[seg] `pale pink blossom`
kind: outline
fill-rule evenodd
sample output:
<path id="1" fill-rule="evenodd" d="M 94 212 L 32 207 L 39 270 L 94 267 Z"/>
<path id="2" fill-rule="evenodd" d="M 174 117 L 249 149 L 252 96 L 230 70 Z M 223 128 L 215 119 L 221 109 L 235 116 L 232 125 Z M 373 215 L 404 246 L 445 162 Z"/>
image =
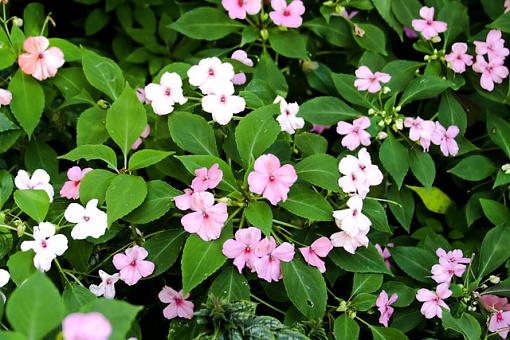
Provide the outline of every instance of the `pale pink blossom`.
<path id="1" fill-rule="evenodd" d="M 352 236 L 348 234 L 348 233 L 344 231 L 333 233 L 330 238 L 333 246 L 336 247 L 342 247 L 346 251 L 354 255 L 356 250 L 358 247 L 368 247 L 369 241 L 367 235 L 359 232 L 356 236 Z"/>
<path id="2" fill-rule="evenodd" d="M 148 139 L 146 138 L 150 135 L 151 129 L 149 124 L 147 124 L 141 134 L 139 138 L 135 141 L 131 147 L 132 150 L 136 150 L 142 144 L 143 140 Z"/>
<path id="3" fill-rule="evenodd" d="M 491 332 L 497 332 L 501 338 L 506 339 L 510 330 L 510 311 L 498 311 L 491 316 L 488 325 L 488 330 Z"/>
<path id="4" fill-rule="evenodd" d="M 442 263 L 433 265 L 431 271 L 432 275 L 432 279 L 438 283 L 450 283 L 454 275 L 461 278 L 466 269 L 466 266 L 461 264 L 455 263 Z"/>
<path id="5" fill-rule="evenodd" d="M 496 29 L 492 29 L 487 35 L 485 42 L 478 41 L 474 41 L 476 48 L 476 54 L 482 56 L 487 54 L 489 61 L 496 59 L 505 59 L 510 53 L 509 49 L 504 47 L 505 41 L 502 37 L 501 31 Z"/>
<path id="6" fill-rule="evenodd" d="M 103 296 L 108 299 L 113 299 L 116 293 L 115 288 L 115 283 L 120 279 L 120 273 L 115 273 L 110 275 L 102 270 L 99 270 L 99 275 L 101 279 L 101 283 L 98 285 L 93 284 L 89 286 L 89 290 L 95 295 L 99 297 Z"/>
<path id="7" fill-rule="evenodd" d="M 255 261 L 254 266 L 259 278 L 263 279 L 269 282 L 280 280 L 282 276 L 281 271 L 281 261 L 286 262 L 292 261 L 295 253 L 294 246 L 289 243 L 285 242 L 276 247 L 276 242 L 273 237 L 269 238 L 266 238 L 260 241 L 255 248 L 255 254 L 260 258 Z"/>
<path id="8" fill-rule="evenodd" d="M 341 145 L 352 151 L 356 149 L 360 145 L 367 146 L 371 144 L 370 135 L 366 130 L 371 124 L 369 117 L 361 117 L 354 120 L 352 124 L 342 121 L 338 122 L 336 130 L 338 134 L 346 136 L 342 138 Z"/>
<path id="9" fill-rule="evenodd" d="M 318 268 L 321 273 L 323 273 L 326 271 L 325 262 L 320 257 L 326 257 L 333 248 L 330 240 L 326 237 L 321 237 L 316 240 L 308 247 L 303 247 L 299 248 L 302 255 L 306 262 L 310 265 Z"/>
<path id="10" fill-rule="evenodd" d="M 155 266 L 153 262 L 145 260 L 148 255 L 147 249 L 136 245 L 125 250 L 125 253 L 118 253 L 113 258 L 113 264 L 116 269 L 120 271 L 120 279 L 130 286 L 136 284 L 141 278 L 150 276 L 154 271 Z"/>
<path id="11" fill-rule="evenodd" d="M 381 83 L 387 83 L 391 80 L 391 76 L 387 73 L 377 72 L 373 73 L 367 66 L 361 66 L 354 72 L 357 78 L 354 83 L 354 85 L 359 91 L 363 91 L 367 90 L 371 93 L 378 93 L 381 89 Z"/>
<path id="12" fill-rule="evenodd" d="M 146 97 L 144 88 L 136 88 L 135 92 L 138 99 L 142 104 L 150 104 L 150 100 Z"/>
<path id="13" fill-rule="evenodd" d="M 455 139 L 459 132 L 459 128 L 454 125 L 451 126 L 446 129 L 438 122 L 436 122 L 436 128 L 432 135 L 432 143 L 440 146 L 440 149 L 444 156 L 450 155 L 454 156 L 458 153 L 459 149 L 458 145 Z"/>
<path id="14" fill-rule="evenodd" d="M 423 19 L 416 19 L 412 20 L 412 25 L 415 31 L 421 32 L 421 33 L 426 40 L 430 40 L 436 37 L 441 33 L 445 32 L 447 29 L 447 23 L 442 21 L 434 21 L 434 15 L 435 9 L 432 7 L 427 7 L 425 6 L 420 9 L 420 17 Z"/>
<path id="15" fill-rule="evenodd" d="M 159 84 L 153 83 L 148 84 L 145 88 L 145 97 L 151 101 L 151 105 L 154 111 L 158 115 L 167 115 L 174 110 L 174 105 L 178 104 L 182 105 L 188 101 L 183 95 L 182 86 L 182 79 L 176 72 L 165 72 L 161 77 Z"/>
<path id="16" fill-rule="evenodd" d="M 112 332 L 112 327 L 109 321 L 101 313 L 95 312 L 88 313 L 73 313 L 66 316 L 62 323 L 63 340 L 108 340 Z"/>
<path id="17" fill-rule="evenodd" d="M 286 132 L 290 134 L 294 134 L 296 129 L 300 129 L 304 127 L 305 123 L 304 119 L 296 115 L 299 113 L 299 106 L 296 102 L 292 103 L 287 103 L 283 97 L 277 96 L 274 101 L 274 103 L 280 103 L 280 114 L 276 119 L 280 125 L 281 130 Z"/>
<path id="18" fill-rule="evenodd" d="M 206 112 L 211 113 L 214 121 L 221 125 L 225 125 L 229 123 L 233 116 L 233 115 L 241 112 L 245 110 L 246 104 L 245 99 L 242 97 L 234 95 L 234 85 L 230 82 L 226 82 L 222 83 L 218 83 L 214 90 L 209 94 L 202 98 L 202 109 Z"/>
<path id="19" fill-rule="evenodd" d="M 398 295 L 394 293 L 389 299 L 386 291 L 382 290 L 378 297 L 376 301 L 376 305 L 381 315 L 379 319 L 379 323 L 380 323 L 386 327 L 388 327 L 388 323 L 394 311 L 394 308 L 390 306 L 398 300 Z"/>
<path id="20" fill-rule="evenodd" d="M 38 169 L 33 172 L 32 176 L 24 170 L 19 170 L 14 180 L 16 187 L 21 190 L 42 190 L 46 192 L 49 198 L 49 202 L 53 202 L 54 193 L 54 189 L 50 183 L 50 176 L 44 169 Z"/>
<path id="21" fill-rule="evenodd" d="M 439 248 L 436 250 L 436 254 L 439 258 L 440 263 L 445 264 L 450 264 L 454 263 L 459 264 L 467 264 L 471 262 L 471 259 L 469 258 L 464 257 L 462 250 L 458 249 L 455 249 L 451 251 L 446 252 L 443 248 Z"/>
<path id="22" fill-rule="evenodd" d="M 383 177 L 382 173 L 379 169 L 378 166 L 371 163 L 371 158 L 366 148 L 362 148 L 358 153 L 358 157 L 348 155 L 341 159 L 339 163 L 339 171 L 343 176 L 339 179 L 338 183 L 341 189 L 346 193 L 355 193 L 363 199 L 365 198 L 369 191 L 369 187 L 378 185 L 382 183 Z"/>
<path id="23" fill-rule="evenodd" d="M 403 31 L 407 38 L 412 39 L 416 39 L 418 36 L 415 31 L 414 31 L 408 27 L 405 27 L 404 26 Z"/>
<path id="24" fill-rule="evenodd" d="M 85 168 L 82 170 L 79 166 L 75 166 L 68 169 L 67 173 L 68 181 L 66 181 L 60 191 L 60 196 L 66 198 L 71 199 L 75 199 L 75 200 L 79 198 L 79 190 L 81 181 L 86 174 L 92 170 L 92 168 Z"/>
<path id="25" fill-rule="evenodd" d="M 244 64 L 245 65 L 251 67 L 253 67 L 254 64 L 252 60 L 248 57 L 247 53 L 243 50 L 235 50 L 231 56 L 231 59 L 237 60 Z M 235 74 L 233 78 L 232 79 L 232 83 L 235 85 L 242 85 L 246 83 L 246 77 L 245 73 L 241 72 L 236 74 Z M 256 0 L 259 4 L 260 4 L 260 0 Z"/>
<path id="26" fill-rule="evenodd" d="M 163 311 L 164 317 L 171 320 L 177 317 L 188 319 L 192 319 L 194 312 L 194 304 L 186 299 L 188 299 L 190 295 L 189 294 L 183 295 L 183 289 L 178 292 L 168 286 L 164 286 L 158 295 L 159 300 L 164 303 L 168 303 L 168 305 Z"/>
<path id="27" fill-rule="evenodd" d="M 342 8 L 341 13 L 340 11 L 341 16 L 345 18 L 345 19 L 349 19 L 349 20 L 355 17 L 359 12 L 359 11 L 352 10 L 350 14 L 345 8 Z"/>
<path id="28" fill-rule="evenodd" d="M 199 168 L 195 170 L 195 177 L 192 182 L 191 187 L 195 192 L 201 192 L 205 191 L 209 189 L 214 189 L 221 181 L 223 176 L 223 172 L 219 167 L 218 163 L 215 163 L 208 169 L 204 167 L 203 168 Z"/>
<path id="29" fill-rule="evenodd" d="M 236 230 L 235 239 L 230 239 L 224 242 L 222 251 L 225 256 L 231 259 L 234 259 L 234 264 L 240 273 L 245 266 L 253 271 L 255 270 L 254 266 L 255 262 L 258 258 L 255 254 L 255 247 L 261 239 L 261 232 L 258 228 L 250 227 L 249 228 Z"/>
<path id="30" fill-rule="evenodd" d="M 443 283 L 438 285 L 435 292 L 424 288 L 417 291 L 416 298 L 419 301 L 424 303 L 421 308 L 421 312 L 428 320 L 435 317 L 442 318 L 442 308 L 449 310 L 448 305 L 443 301 L 452 295 L 452 291 L 449 290 L 449 283 Z"/>
<path id="31" fill-rule="evenodd" d="M 391 265 L 389 259 L 391 258 L 391 254 L 388 248 L 390 248 L 394 246 L 394 244 L 392 243 L 388 243 L 386 247 L 382 248 L 381 245 L 377 244 L 375 244 L 375 247 L 379 253 L 383 258 L 388 269 L 391 269 Z"/>
<path id="32" fill-rule="evenodd" d="M 314 132 L 320 134 L 321 134 L 326 130 L 330 129 L 332 127 L 329 125 L 325 125 L 313 124 L 312 129 L 309 131 Z"/>
<path id="33" fill-rule="evenodd" d="M 30 37 L 25 40 L 23 46 L 25 52 L 18 57 L 18 63 L 22 71 L 27 75 L 31 75 L 36 79 L 41 81 L 56 75 L 57 71 L 64 63 L 64 55 L 61 49 L 54 47 L 49 48 L 49 40 L 43 36 L 36 36 L 34 37 Z"/>
<path id="34" fill-rule="evenodd" d="M 436 128 L 436 126 L 434 122 L 430 120 L 424 120 L 419 117 L 414 118 L 406 117 L 404 120 L 404 126 L 410 129 L 409 132 L 409 138 L 413 141 L 419 141 L 424 151 L 428 152 L 431 143 L 432 135 Z"/>
<path id="35" fill-rule="evenodd" d="M 366 33 L 364 29 L 361 28 L 358 24 L 354 24 L 354 34 L 359 37 L 363 37 L 365 34 Z"/>
<path id="36" fill-rule="evenodd" d="M 234 76 L 234 71 L 233 66 L 229 63 L 223 63 L 217 56 L 200 60 L 199 64 L 191 67 L 187 73 L 191 85 L 199 87 L 203 94 L 214 94 L 217 89 L 227 87 Z"/>
<path id="37" fill-rule="evenodd" d="M 448 67 L 452 69 L 456 73 L 464 73 L 466 70 L 466 66 L 471 66 L 473 63 L 473 56 L 467 54 L 468 47 L 466 43 L 454 43 L 452 46 L 452 53 L 445 55 L 445 59 L 448 63 Z"/>
<path id="38" fill-rule="evenodd" d="M 480 302 L 483 307 L 489 312 L 504 311 L 509 311 L 510 309 L 510 304 L 508 304 L 508 299 L 505 297 L 499 297 L 495 295 L 489 294 L 484 294 L 479 297 Z"/>
<path id="39" fill-rule="evenodd" d="M 260 194 L 265 198 L 269 200 L 272 205 L 276 205 L 279 201 L 285 201 L 290 188 L 297 180 L 297 175 L 293 166 L 289 164 L 281 166 L 278 158 L 272 154 L 266 154 L 257 158 L 254 164 L 254 169 L 248 176 L 249 190 L 253 193 Z"/>
<path id="40" fill-rule="evenodd" d="M 228 217 L 227 206 L 223 203 L 214 204 L 214 196 L 208 192 L 198 192 L 192 194 L 190 201 L 190 208 L 194 212 L 189 213 L 181 218 L 181 223 L 186 231 L 190 233 L 195 233 L 205 241 L 214 240 L 220 237 L 221 232 Z"/>
<path id="41" fill-rule="evenodd" d="M 284 26 L 290 28 L 296 28 L 302 25 L 302 16 L 305 12 L 305 8 L 301 0 L 294 0 L 289 4 L 287 4 L 286 0 L 271 0 L 271 6 L 273 10 L 268 14 L 275 25 Z"/>
<path id="42" fill-rule="evenodd" d="M 12 93 L 9 91 L 4 89 L 0 89 L 0 107 L 9 105 L 12 99 Z"/>
<path id="43" fill-rule="evenodd" d="M 333 211 L 333 215 L 334 219 L 337 226 L 351 236 L 355 237 L 359 234 L 367 234 L 370 229 L 371 223 L 370 219 L 362 213 L 363 202 L 359 195 L 355 195 L 350 198 L 347 202 L 347 209 Z"/>
<path id="44" fill-rule="evenodd" d="M 510 0 L 505 0 L 504 5 L 505 11 L 503 12 L 507 13 L 506 12 L 510 11 Z"/>
<path id="45" fill-rule="evenodd" d="M 174 197 L 173 200 L 175 204 L 176 207 L 180 210 L 189 210 L 191 206 L 191 198 L 194 192 L 192 189 L 186 188 L 188 189 L 185 189 L 183 194 Z"/>
<path id="46" fill-rule="evenodd" d="M 247 14 L 254 15 L 258 13 L 261 9 L 261 0 L 222 0 L 222 4 L 224 8 L 228 11 L 228 14 L 231 19 L 245 19 Z"/>
<path id="47" fill-rule="evenodd" d="M 475 72 L 481 73 L 480 86 L 484 89 L 490 92 L 494 90 L 494 83 L 501 84 L 505 78 L 507 78 L 509 74 L 509 70 L 504 64 L 504 59 L 498 58 L 489 59 L 488 63 L 482 55 L 477 55 L 476 62 L 472 67 Z"/>

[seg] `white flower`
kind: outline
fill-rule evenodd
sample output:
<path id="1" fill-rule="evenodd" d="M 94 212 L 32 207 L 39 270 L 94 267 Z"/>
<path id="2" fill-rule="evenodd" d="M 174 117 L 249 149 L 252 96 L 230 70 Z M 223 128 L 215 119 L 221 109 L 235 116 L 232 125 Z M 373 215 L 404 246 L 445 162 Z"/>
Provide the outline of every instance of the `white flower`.
<path id="1" fill-rule="evenodd" d="M 188 101 L 183 95 L 181 77 L 175 72 L 170 73 L 166 72 L 161 76 L 160 84 L 150 83 L 145 88 L 145 97 L 151 101 L 152 108 L 157 115 L 167 115 L 173 111 L 173 105 L 177 103 L 182 105 Z"/>
<path id="2" fill-rule="evenodd" d="M 51 263 L 57 256 L 61 256 L 68 248 L 68 241 L 65 235 L 59 234 L 55 235 L 55 227 L 52 223 L 42 222 L 38 226 L 34 227 L 33 238 L 34 236 L 34 241 L 24 241 L 21 245 L 21 250 L 26 251 L 33 249 L 36 254 L 33 259 L 34 265 L 39 271 L 47 272 L 51 267 Z"/>
<path id="3" fill-rule="evenodd" d="M 337 225 L 340 229 L 344 231 L 351 236 L 355 237 L 359 234 L 367 234 L 371 226 L 371 222 L 369 218 L 362 213 L 363 202 L 361 198 L 357 195 L 350 198 L 347 202 L 348 209 L 338 210 L 333 212 L 333 216 Z"/>
<path id="4" fill-rule="evenodd" d="M 8 271 L 3 269 L 0 269 L 0 287 L 4 287 L 8 282 L 10 279 L 10 275 Z"/>
<path id="5" fill-rule="evenodd" d="M 363 200 L 369 192 L 369 187 L 372 186 L 379 185 L 383 179 L 383 175 L 377 166 L 372 164 L 370 156 L 365 147 L 358 152 L 358 158 L 351 155 L 342 158 L 339 164 L 339 172 L 344 175 L 339 180 L 338 184 L 345 193 L 357 193 Z"/>
<path id="6" fill-rule="evenodd" d="M 241 112 L 245 109 L 246 104 L 244 98 L 234 95 L 234 88 L 232 83 L 225 83 L 222 85 L 218 84 L 217 88 L 214 90 L 214 94 L 210 94 L 202 98 L 202 107 L 204 111 L 212 114 L 212 119 L 221 125 L 226 125 L 232 118 L 233 114 Z"/>
<path id="7" fill-rule="evenodd" d="M 215 93 L 216 89 L 226 83 L 231 83 L 231 81 L 234 76 L 234 71 L 233 66 L 229 63 L 222 63 L 220 59 L 216 57 L 205 58 L 200 61 L 198 65 L 195 65 L 190 68 L 187 73 L 191 85 L 199 87 L 204 95 Z M 204 20 L 208 20 L 205 17 Z"/>
<path id="8" fill-rule="evenodd" d="M 348 253 L 354 254 L 356 249 L 361 246 L 368 247 L 369 240 L 365 234 L 361 233 L 354 237 L 349 235 L 346 231 L 343 231 L 335 233 L 331 236 L 331 242 L 334 247 L 343 247 Z"/>
<path id="9" fill-rule="evenodd" d="M 505 174 L 510 175 L 510 163 L 508 164 L 506 164 L 501 167 L 502 170 Z"/>
<path id="10" fill-rule="evenodd" d="M 277 96 L 274 101 L 274 103 L 280 103 L 280 110 L 281 114 L 276 119 L 279 123 L 282 131 L 284 131 L 290 134 L 294 134 L 296 129 L 300 129 L 304 127 L 305 123 L 304 119 L 296 116 L 299 111 L 299 105 L 296 103 L 287 103 L 283 97 Z"/>
<path id="11" fill-rule="evenodd" d="M 72 238 L 79 240 L 89 237 L 98 238 L 105 234 L 107 227 L 107 214 L 97 208 L 98 200 L 96 199 L 92 199 L 87 203 L 86 208 L 77 203 L 71 203 L 64 212 L 64 216 L 67 221 L 72 223 L 76 223 L 75 227 L 72 229 L 71 234 Z"/>
<path id="12" fill-rule="evenodd" d="M 98 296 L 103 296 L 108 299 L 113 299 L 115 296 L 115 284 L 119 279 L 120 274 L 116 273 L 112 275 L 110 275 L 103 271 L 99 269 L 99 275 L 102 281 L 99 285 L 90 285 L 89 289 L 94 295 Z"/>
<path id="13" fill-rule="evenodd" d="M 49 182 L 50 178 L 49 174 L 43 169 L 38 169 L 34 171 L 31 177 L 25 170 L 19 170 L 17 175 L 15 178 L 15 184 L 18 189 L 23 190 L 31 189 L 38 190 L 44 190 L 48 195 L 51 203 L 53 200 L 54 194 L 54 190 L 52 186 Z"/>

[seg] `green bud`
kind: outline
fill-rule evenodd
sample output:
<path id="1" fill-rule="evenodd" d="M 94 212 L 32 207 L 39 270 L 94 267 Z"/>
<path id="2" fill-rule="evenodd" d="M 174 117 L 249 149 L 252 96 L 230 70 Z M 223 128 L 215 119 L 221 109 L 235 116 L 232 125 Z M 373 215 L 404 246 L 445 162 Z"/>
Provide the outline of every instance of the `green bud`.
<path id="1" fill-rule="evenodd" d="M 265 29 L 264 29 L 260 31 L 260 34 L 263 40 L 267 40 L 269 36 L 269 32 Z"/>

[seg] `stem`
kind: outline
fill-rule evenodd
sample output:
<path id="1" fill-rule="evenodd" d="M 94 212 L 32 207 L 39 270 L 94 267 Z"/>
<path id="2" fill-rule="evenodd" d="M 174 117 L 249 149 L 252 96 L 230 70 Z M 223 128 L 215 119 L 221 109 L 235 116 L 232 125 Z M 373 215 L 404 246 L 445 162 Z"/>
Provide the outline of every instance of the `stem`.
<path id="1" fill-rule="evenodd" d="M 286 313 L 279 309 L 266 302 L 263 300 L 252 294 L 250 294 L 251 297 L 260 303 L 261 303 L 266 306 L 282 314 L 283 315 L 287 314 Z"/>
<path id="2" fill-rule="evenodd" d="M 291 228 L 300 230 L 304 228 L 299 227 L 295 225 L 291 224 L 281 221 L 280 220 L 272 219 L 272 222 L 283 226 L 289 227 Z"/>
<path id="3" fill-rule="evenodd" d="M 384 202 L 396 205 L 402 208 L 403 207 L 400 203 L 390 200 L 381 198 L 371 197 L 366 197 L 366 199 L 370 199 L 372 200 Z"/>
<path id="4" fill-rule="evenodd" d="M 61 266 L 58 260 L 58 259 L 55 258 L 54 260 L 57 267 L 59 271 L 69 286 L 71 286 L 71 282 L 68 279 L 65 272 Z"/>
<path id="5" fill-rule="evenodd" d="M 0 224 L 0 227 L 2 227 L 18 232 L 17 228 L 13 227 L 8 225 Z M 23 233 L 29 236 L 33 237 L 34 236 L 30 233 L 26 232 Z"/>
<path id="6" fill-rule="evenodd" d="M 136 242 L 131 242 L 127 244 L 120 248 L 116 251 L 113 253 L 109 255 L 101 262 L 90 270 L 89 270 L 87 274 L 89 274 L 95 271 L 99 268 L 111 258 L 116 254 L 122 251 L 135 243 Z"/>

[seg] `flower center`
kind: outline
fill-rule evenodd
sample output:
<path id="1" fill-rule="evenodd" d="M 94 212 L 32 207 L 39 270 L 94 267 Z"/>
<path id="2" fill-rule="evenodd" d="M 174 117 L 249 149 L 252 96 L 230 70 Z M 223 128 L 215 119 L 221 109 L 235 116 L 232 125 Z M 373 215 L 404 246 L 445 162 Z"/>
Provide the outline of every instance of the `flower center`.
<path id="1" fill-rule="evenodd" d="M 208 213 L 204 211 L 202 214 L 202 215 L 204 219 L 208 219 L 209 217 Z"/>
<path id="2" fill-rule="evenodd" d="M 284 10 L 283 15 L 286 17 L 290 16 L 291 14 L 289 10 Z"/>
<path id="3" fill-rule="evenodd" d="M 243 7 L 244 5 L 244 1 L 242 0 L 238 0 L 237 3 L 239 7 Z"/>
<path id="4" fill-rule="evenodd" d="M 269 175 L 269 181 L 272 182 L 276 179 L 275 178 L 272 174 L 270 177 Z"/>
<path id="5" fill-rule="evenodd" d="M 88 216 L 83 216 L 83 220 L 86 222 L 89 222 L 90 221 L 90 217 Z"/>
<path id="6" fill-rule="evenodd" d="M 220 102 L 223 104 L 227 103 L 226 102 L 226 96 L 224 95 L 223 94 L 220 98 Z"/>
<path id="7" fill-rule="evenodd" d="M 251 251 L 250 247 L 246 247 L 244 251 L 245 254 L 250 254 L 251 252 Z"/>
<path id="8" fill-rule="evenodd" d="M 426 20 L 426 24 L 429 26 L 432 26 L 433 22 L 433 20 Z"/>
<path id="9" fill-rule="evenodd" d="M 502 313 L 499 312 L 496 314 L 496 318 L 498 322 L 501 322 L 503 319 Z"/>
<path id="10" fill-rule="evenodd" d="M 112 283 L 111 279 L 109 277 L 107 280 L 106 278 L 106 283 L 107 285 L 111 285 Z"/>
<path id="11" fill-rule="evenodd" d="M 46 240 L 42 240 L 41 243 L 41 247 L 43 248 L 47 248 L 47 244 Z"/>
<path id="12" fill-rule="evenodd" d="M 171 89 L 170 88 L 166 88 L 165 91 L 165 96 L 170 96 L 171 94 Z"/>
<path id="13" fill-rule="evenodd" d="M 177 306 L 181 306 L 183 303 L 184 302 L 182 298 L 175 298 L 175 303 Z"/>
<path id="14" fill-rule="evenodd" d="M 44 54 L 43 53 L 39 53 L 38 55 L 38 59 L 44 59 Z"/>
<path id="15" fill-rule="evenodd" d="M 215 72 L 213 68 L 209 68 L 208 73 L 209 76 L 214 76 L 215 74 Z"/>
<path id="16" fill-rule="evenodd" d="M 136 265 L 136 260 L 132 260 L 130 264 L 128 264 L 132 267 L 135 267 Z"/>

